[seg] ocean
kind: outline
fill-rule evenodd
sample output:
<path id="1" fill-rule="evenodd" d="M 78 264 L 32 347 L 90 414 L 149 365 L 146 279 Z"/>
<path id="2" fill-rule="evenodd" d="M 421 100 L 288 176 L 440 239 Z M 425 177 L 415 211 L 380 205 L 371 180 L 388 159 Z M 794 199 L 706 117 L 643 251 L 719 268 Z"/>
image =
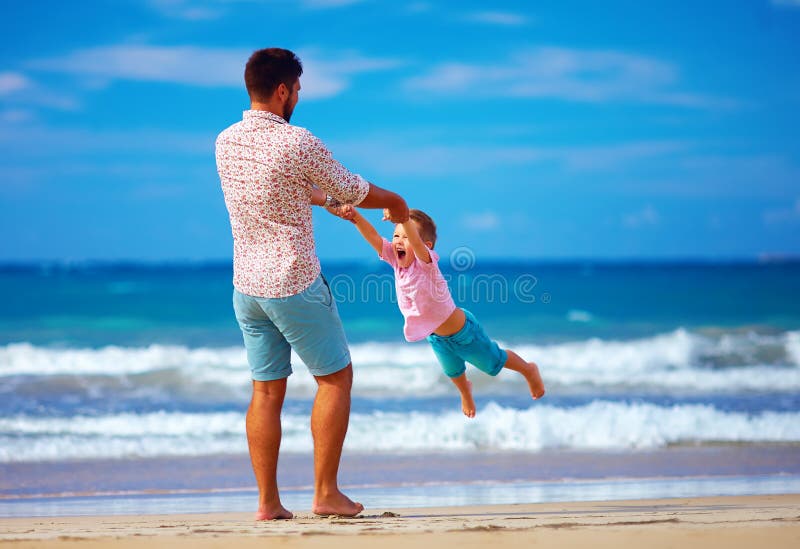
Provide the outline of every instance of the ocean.
<path id="1" fill-rule="evenodd" d="M 475 262 L 471 254 L 457 250 L 442 263 L 455 300 L 478 317 L 492 338 L 539 364 L 548 394 L 533 402 L 521 377 L 510 371 L 493 378 L 470 368 L 478 412 L 473 421 L 462 416 L 457 392 L 441 372 L 427 343 L 405 343 L 390 270 L 380 262 L 322 263 L 348 334 L 354 366 L 353 407 L 342 466 L 343 484 L 371 504 L 508 503 L 534 500 L 760 493 L 800 489 L 800 262 Z M 120 511 L 252 509 L 255 499 L 243 428 L 251 381 L 233 310 L 230 264 L 61 264 L 0 266 L 0 516 Z M 290 503 L 309 508 L 311 438 L 308 426 L 315 382 L 295 355 L 284 410 L 280 479 Z"/>

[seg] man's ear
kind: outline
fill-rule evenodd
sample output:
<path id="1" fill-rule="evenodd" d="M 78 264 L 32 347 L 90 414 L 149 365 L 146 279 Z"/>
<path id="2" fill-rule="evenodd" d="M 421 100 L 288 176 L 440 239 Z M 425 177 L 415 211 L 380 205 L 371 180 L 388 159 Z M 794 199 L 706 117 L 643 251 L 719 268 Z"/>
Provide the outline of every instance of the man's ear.
<path id="1" fill-rule="evenodd" d="M 276 92 L 278 96 L 281 100 L 283 100 L 290 95 L 290 92 L 287 86 L 282 82 L 281 82 L 276 89 Z"/>

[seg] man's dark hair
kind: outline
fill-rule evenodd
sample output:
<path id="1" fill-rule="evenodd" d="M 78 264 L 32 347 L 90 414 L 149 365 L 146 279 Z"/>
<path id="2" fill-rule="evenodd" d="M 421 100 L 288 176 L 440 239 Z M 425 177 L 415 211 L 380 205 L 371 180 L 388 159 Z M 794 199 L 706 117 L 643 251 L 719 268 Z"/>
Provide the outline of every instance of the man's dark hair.
<path id="1" fill-rule="evenodd" d="M 265 48 L 254 52 L 247 62 L 244 75 L 246 87 L 251 100 L 262 101 L 267 101 L 282 82 L 291 91 L 294 84 L 299 78 L 303 71 L 301 61 L 292 51 L 279 48 Z"/>

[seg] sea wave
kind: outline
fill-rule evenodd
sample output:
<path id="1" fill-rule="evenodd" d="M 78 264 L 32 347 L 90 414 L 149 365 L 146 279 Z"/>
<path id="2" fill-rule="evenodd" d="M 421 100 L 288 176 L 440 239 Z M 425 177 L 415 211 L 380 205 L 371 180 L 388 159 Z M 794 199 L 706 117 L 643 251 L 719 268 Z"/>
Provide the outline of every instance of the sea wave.
<path id="1" fill-rule="evenodd" d="M 598 400 L 582 406 L 564 407 L 536 404 L 526 409 L 514 409 L 491 402 L 478 410 L 478 417 L 470 421 L 457 411 L 440 413 L 376 411 L 352 415 L 345 448 L 353 452 L 404 452 L 417 453 L 447 451 L 538 451 L 544 449 L 645 449 L 677 444 L 748 443 L 800 443 L 800 412 L 765 412 L 758 414 L 721 411 L 709 405 L 685 405 L 663 406 L 647 403 L 627 403 Z M 246 453 L 243 413 L 179 413 L 157 412 L 148 414 L 118 414 L 98 417 L 44 418 L 23 416 L 0 418 L 0 462 L 36 461 L 93 458 L 121 458 L 229 453 Z M 313 451 L 308 414 L 284 413 L 282 451 L 305 453 Z"/>
<path id="2" fill-rule="evenodd" d="M 530 344 L 513 347 L 518 354 L 538 363 L 549 389 L 565 393 L 576 391 L 745 393 L 754 392 L 795 392 L 800 390 L 800 331 L 769 335 L 746 332 L 731 332 L 712 335 L 680 329 L 665 334 L 626 341 L 594 339 L 546 345 Z M 18 392 L 83 394 L 97 398 L 110 398 L 125 391 L 163 399 L 171 397 L 241 399 L 249 390 L 250 379 L 243 347 L 191 348 L 183 346 L 153 345 L 146 347 L 107 347 L 95 349 L 53 348 L 17 343 L 0 347 L 0 395 Z M 351 345 L 351 352 L 355 371 L 354 394 L 372 397 L 441 395 L 452 390 L 427 344 L 371 342 Z M 512 372 L 503 372 L 496 380 L 478 373 L 471 376 L 477 388 L 503 393 L 519 390 L 520 378 Z M 302 398 L 313 395 L 317 385 L 297 356 L 293 355 L 294 373 L 289 385 L 289 395 Z"/>

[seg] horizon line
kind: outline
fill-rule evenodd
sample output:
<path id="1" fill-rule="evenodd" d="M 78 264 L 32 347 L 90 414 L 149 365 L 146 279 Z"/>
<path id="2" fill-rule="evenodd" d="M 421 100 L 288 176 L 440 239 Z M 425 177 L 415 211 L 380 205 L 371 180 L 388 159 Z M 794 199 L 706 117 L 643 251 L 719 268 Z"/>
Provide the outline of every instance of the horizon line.
<path id="1" fill-rule="evenodd" d="M 789 264 L 800 263 L 800 254 L 759 254 L 743 256 L 641 256 L 553 257 L 492 257 L 477 261 L 475 265 L 508 264 L 583 265 L 587 264 L 612 265 L 662 264 L 667 265 L 685 264 L 710 265 L 737 264 L 759 265 L 768 264 Z M 184 258 L 162 259 L 78 259 L 60 258 L 58 259 L 32 259 L 8 260 L 0 259 L 0 270 L 20 270 L 49 268 L 62 269 L 132 267 L 130 268 L 191 267 L 195 268 L 232 266 L 233 258 L 212 258 L 198 259 Z M 376 264 L 381 262 L 376 258 L 358 258 L 330 259 L 320 258 L 323 267 L 327 264 L 331 265 Z"/>

